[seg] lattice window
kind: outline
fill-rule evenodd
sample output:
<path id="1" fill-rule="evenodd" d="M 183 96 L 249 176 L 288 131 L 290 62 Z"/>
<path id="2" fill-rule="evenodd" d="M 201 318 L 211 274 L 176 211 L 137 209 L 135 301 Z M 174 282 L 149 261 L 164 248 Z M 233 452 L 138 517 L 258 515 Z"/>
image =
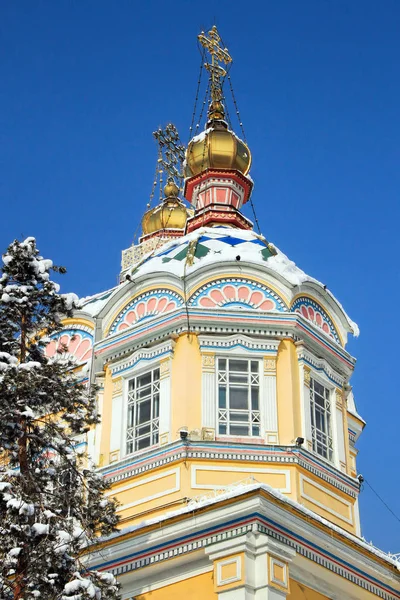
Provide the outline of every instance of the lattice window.
<path id="1" fill-rule="evenodd" d="M 218 434 L 223 435 L 248 436 L 260 436 L 260 386 L 259 361 L 240 359 L 218 358 Z"/>
<path id="2" fill-rule="evenodd" d="M 333 457 L 332 430 L 330 391 L 316 380 L 311 378 L 310 383 L 310 397 L 311 417 L 312 437 L 313 451 L 330 461 Z"/>
<path id="3" fill-rule="evenodd" d="M 150 371 L 144 374 L 139 375 L 130 380 L 128 386 L 128 404 L 127 427 L 127 441 L 126 450 L 128 454 L 159 443 L 159 415 L 160 393 L 160 372 L 158 368 Z"/>

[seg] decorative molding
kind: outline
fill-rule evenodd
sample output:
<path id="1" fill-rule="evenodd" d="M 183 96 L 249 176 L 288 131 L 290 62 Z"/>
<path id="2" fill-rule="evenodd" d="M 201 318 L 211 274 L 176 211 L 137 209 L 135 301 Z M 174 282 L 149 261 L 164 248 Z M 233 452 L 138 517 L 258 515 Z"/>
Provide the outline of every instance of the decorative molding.
<path id="1" fill-rule="evenodd" d="M 285 479 L 285 486 L 282 488 L 276 488 L 282 493 L 287 494 L 291 494 L 291 486 L 290 471 L 288 470 L 261 468 L 238 467 L 208 466 L 201 466 L 191 465 L 191 487 L 194 489 L 221 490 L 225 487 L 229 488 L 232 484 L 231 482 L 225 486 L 220 484 L 197 484 L 197 473 L 202 472 L 235 473 L 243 473 L 244 477 L 246 474 L 273 475 L 283 475 Z"/>
<path id="2" fill-rule="evenodd" d="M 305 386 L 309 388 L 310 386 L 311 375 L 311 371 L 309 367 L 303 366 L 304 376 L 304 382 Z"/>
<path id="3" fill-rule="evenodd" d="M 117 512 L 121 512 L 128 509 L 168 495 L 179 491 L 181 486 L 180 467 L 175 468 L 149 477 L 137 482 L 131 482 L 127 485 L 111 491 L 106 492 L 105 496 L 115 495 L 128 490 L 132 490 L 134 488 L 138 488 L 152 482 L 161 480 L 173 475 L 175 476 L 175 482 L 173 486 L 167 489 L 163 489 L 159 492 L 152 495 L 134 501 L 127 504 L 122 504 L 117 507 Z"/>
<path id="4" fill-rule="evenodd" d="M 337 408 L 342 409 L 343 407 L 343 393 L 341 389 L 336 388 L 335 390 L 336 400 L 336 404 Z"/>
<path id="5" fill-rule="evenodd" d="M 269 463 L 285 465 L 292 464 L 297 464 L 323 481 L 328 483 L 352 498 L 356 498 L 359 492 L 359 483 L 354 478 L 342 473 L 332 465 L 328 465 L 311 452 L 293 447 L 279 446 L 250 445 L 218 442 L 195 442 L 188 445 L 178 441 L 162 447 L 136 453 L 124 458 L 117 464 L 104 466 L 99 470 L 111 484 L 116 484 L 146 472 L 150 472 L 165 465 L 189 459 L 199 460 L 232 461 L 247 461 L 251 463 L 262 464 Z"/>
<path id="6" fill-rule="evenodd" d="M 245 335 L 236 334 L 234 335 L 230 335 L 219 338 L 211 337 L 212 336 L 199 335 L 199 342 L 202 353 L 204 353 L 208 350 L 218 351 L 225 350 L 233 350 L 236 348 L 243 350 L 252 352 L 256 351 L 260 353 L 276 355 L 281 340 L 272 339 L 268 340 L 257 338 L 252 338 Z"/>
<path id="7" fill-rule="evenodd" d="M 332 320 L 322 306 L 313 299 L 306 296 L 297 297 L 291 307 L 291 311 L 299 314 L 312 323 L 316 327 L 323 331 L 327 335 L 331 337 L 338 344 L 342 345 L 342 343 L 336 327 Z"/>
<path id="8" fill-rule="evenodd" d="M 297 346 L 297 351 L 299 363 L 303 365 L 304 369 L 305 382 L 306 384 L 306 372 L 314 371 L 324 374 L 326 378 L 338 388 L 342 389 L 347 380 L 347 378 L 333 368 L 332 365 L 322 358 L 317 357 L 308 350 L 302 344 Z"/>
<path id="9" fill-rule="evenodd" d="M 284 554 L 293 558 L 296 553 L 323 568 L 384 600 L 399 600 L 399 593 L 377 577 L 392 579 L 393 575 L 388 565 L 384 569 L 384 574 L 377 570 L 378 563 L 369 561 L 369 566 L 363 564 L 364 554 L 352 552 L 352 558 L 343 550 L 349 550 L 343 541 L 339 544 L 340 554 L 334 539 L 330 542 L 327 534 L 321 534 L 325 539 L 324 547 L 320 540 L 321 532 L 313 528 L 313 534 L 318 533 L 318 537 L 313 537 L 313 541 L 304 536 L 310 533 L 309 524 L 300 529 L 298 521 L 295 530 L 286 520 L 283 524 L 274 520 L 271 511 L 270 501 L 263 498 L 261 510 L 255 515 L 245 514 L 233 520 L 229 507 L 225 520 L 213 519 L 203 522 L 203 529 L 197 527 L 191 531 L 180 530 L 174 539 L 166 534 L 167 523 L 163 524 L 164 543 L 160 544 L 158 540 L 153 542 L 153 547 L 146 544 L 141 551 L 136 543 L 136 553 L 132 557 L 132 541 L 129 540 L 125 556 L 118 552 L 118 558 L 105 562 L 102 556 L 97 557 L 103 562 L 90 565 L 95 570 L 107 570 L 117 576 L 138 571 L 150 565 L 157 564 L 204 549 L 211 558 L 220 543 L 236 547 L 239 541 L 246 539 L 247 534 L 266 536 L 264 541 L 261 537 L 260 541 L 270 546 L 277 542 L 284 548 Z M 188 520 L 183 520 L 182 527 L 187 527 Z M 278 554 L 271 549 L 271 554 L 277 556 Z"/>
<path id="10" fill-rule="evenodd" d="M 123 381 L 121 377 L 119 377 L 112 380 L 112 396 L 117 396 L 122 394 L 122 390 L 123 386 L 122 383 Z"/>
<path id="11" fill-rule="evenodd" d="M 303 498 L 341 520 L 353 526 L 353 520 L 352 505 L 341 497 L 327 489 L 311 479 L 307 478 L 302 474 L 300 474 L 300 493 Z M 348 518 L 332 509 L 326 504 L 324 504 L 306 493 L 304 489 L 304 484 L 305 482 L 316 488 L 342 504 L 348 509 L 350 517 Z"/>
<path id="12" fill-rule="evenodd" d="M 170 375 L 171 364 L 170 363 L 170 357 L 163 359 L 160 362 L 160 379 L 161 379 Z"/>
<path id="13" fill-rule="evenodd" d="M 93 327 L 86 326 L 74 323 L 66 325 L 64 329 L 50 336 L 50 341 L 46 345 L 44 350 L 46 357 L 58 361 L 63 361 L 70 360 L 78 365 L 86 363 L 92 357 L 94 336 L 93 335 Z"/>
<path id="14" fill-rule="evenodd" d="M 235 309 L 240 308 L 263 311 L 270 311 L 287 312 L 288 309 L 283 299 L 275 292 L 270 288 L 263 284 L 248 278 L 241 278 L 228 277 L 224 278 L 219 278 L 204 285 L 193 294 L 188 303 L 189 307 L 195 307 L 211 309 L 218 307 L 231 308 Z"/>
<path id="15" fill-rule="evenodd" d="M 217 587 L 219 587 L 234 583 L 234 582 L 241 581 L 242 577 L 242 556 L 238 556 L 229 558 L 216 561 L 216 583 Z M 235 571 L 233 575 L 227 574 L 224 577 L 224 571 L 233 564 Z"/>
<path id="16" fill-rule="evenodd" d="M 202 359 L 203 371 L 207 369 L 204 368 L 209 368 L 210 370 L 214 370 L 215 366 L 215 355 L 213 354 L 202 354 Z"/>
<path id="17" fill-rule="evenodd" d="M 287 590 L 289 586 L 288 567 L 287 563 L 277 559 L 274 556 L 268 555 L 269 561 L 269 567 L 268 571 L 269 577 L 269 584 L 280 589 L 283 588 Z"/>
<path id="18" fill-rule="evenodd" d="M 137 350 L 123 360 L 122 360 L 110 365 L 112 376 L 119 375 L 127 376 L 131 370 L 137 366 L 142 361 L 149 361 L 162 358 L 166 359 L 171 356 L 173 349 L 173 342 L 170 340 L 168 341 L 148 349 Z"/>
<path id="19" fill-rule="evenodd" d="M 169 441 L 169 433 L 167 432 L 160 435 L 160 446 L 166 445 Z"/>
<path id="20" fill-rule="evenodd" d="M 176 292 L 165 288 L 161 288 L 148 291 L 132 299 L 119 313 L 115 318 L 109 329 L 108 334 L 112 334 L 120 332 L 133 326 L 140 322 L 152 319 L 162 314 L 171 312 L 182 306 L 184 302 L 182 296 Z"/>
<path id="21" fill-rule="evenodd" d="M 275 374 L 276 372 L 276 358 L 266 357 L 264 357 L 264 373 L 269 374 Z"/>

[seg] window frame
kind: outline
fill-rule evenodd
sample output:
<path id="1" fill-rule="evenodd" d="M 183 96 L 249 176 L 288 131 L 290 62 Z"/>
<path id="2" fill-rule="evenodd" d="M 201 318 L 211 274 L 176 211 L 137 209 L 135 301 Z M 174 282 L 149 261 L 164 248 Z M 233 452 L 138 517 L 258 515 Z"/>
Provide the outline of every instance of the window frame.
<path id="1" fill-rule="evenodd" d="M 124 387 L 123 418 L 123 456 L 130 456 L 139 453 L 145 452 L 160 445 L 160 414 L 162 409 L 160 367 L 160 361 L 156 360 L 145 365 L 141 368 L 132 372 L 125 378 Z M 129 399 L 130 389 L 130 382 L 134 380 L 136 381 L 150 372 L 152 376 L 150 385 L 153 386 L 153 372 L 159 370 L 158 381 L 158 416 L 153 417 L 153 389 L 151 392 L 151 419 L 142 424 L 142 428 L 147 423 L 151 424 L 149 434 L 143 433 L 141 437 L 150 436 L 150 442 L 152 442 L 152 437 L 156 432 L 158 436 L 157 442 L 151 443 L 147 446 L 135 449 L 135 444 L 138 438 L 135 432 L 137 425 L 135 425 L 135 419 L 137 412 L 137 400 L 131 403 Z M 133 425 L 129 427 L 129 408 L 132 403 L 135 407 L 133 418 Z M 129 442 L 133 443 L 133 449 L 129 452 L 128 447 Z M 128 439 L 130 429 L 134 432 L 131 440 Z M 152 423 L 157 420 L 155 431 L 153 431 Z"/>
<path id="2" fill-rule="evenodd" d="M 215 357 L 215 398 L 216 438 L 245 438 L 249 440 L 256 438 L 263 439 L 263 384 L 262 357 L 249 354 L 223 353 L 218 353 Z M 229 380 L 229 364 L 233 361 L 245 361 L 249 364 L 246 373 L 249 377 L 247 383 L 240 382 L 236 382 L 237 389 L 246 385 L 248 389 L 247 402 L 247 408 L 236 408 L 231 406 L 231 396 L 229 388 L 230 381 Z M 247 421 L 238 420 L 236 421 L 237 426 L 248 426 L 248 433 L 231 433 L 232 423 L 235 427 L 235 421 L 230 420 L 229 415 L 229 411 L 239 415 L 247 412 L 248 416 Z M 258 390 L 258 408 L 253 410 L 251 403 L 252 375 L 259 377 L 256 386 Z M 226 384 L 226 400 L 225 407 L 220 407 L 220 384 Z M 220 428 L 221 422 L 226 424 L 226 433 L 220 433 Z M 257 364 L 257 370 L 252 373 L 251 366 L 252 361 Z M 226 381 L 220 380 L 220 373 L 228 374 Z M 226 361 L 226 365 L 225 370 L 220 369 L 220 361 Z M 226 412 L 226 421 L 221 421 L 221 412 Z M 253 427 L 258 427 L 258 434 L 253 433 Z M 241 371 L 233 371 L 237 374 Z"/>
<path id="3" fill-rule="evenodd" d="M 337 459 L 336 428 L 334 394 L 334 387 L 331 382 L 313 371 L 310 372 L 310 381 L 308 389 L 308 406 L 310 422 L 311 446 L 312 452 L 321 459 L 336 465 Z M 314 433 L 317 431 L 315 415 L 315 390 L 313 386 L 314 382 L 323 387 L 325 392 L 328 392 L 328 398 L 324 397 L 325 401 L 328 400 L 329 404 L 328 408 L 324 410 L 325 416 L 325 420 L 328 426 L 327 431 L 323 431 L 319 428 L 320 433 L 327 438 L 326 443 L 322 442 L 320 438 L 319 441 Z M 326 447 L 326 456 L 317 450 L 318 444 Z"/>

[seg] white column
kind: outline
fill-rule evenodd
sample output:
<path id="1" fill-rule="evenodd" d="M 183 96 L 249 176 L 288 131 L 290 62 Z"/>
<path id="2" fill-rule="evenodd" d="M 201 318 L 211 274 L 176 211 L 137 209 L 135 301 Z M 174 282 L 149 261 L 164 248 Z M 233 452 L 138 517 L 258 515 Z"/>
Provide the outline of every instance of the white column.
<path id="1" fill-rule="evenodd" d="M 279 444 L 278 435 L 277 397 L 276 361 L 276 356 L 269 356 L 264 357 L 263 366 L 263 383 L 261 409 L 261 415 L 266 442 L 268 444 Z"/>
<path id="2" fill-rule="evenodd" d="M 332 411 L 336 411 L 335 427 L 336 433 L 336 439 L 333 440 L 333 446 L 337 448 L 337 466 L 342 472 L 346 472 L 346 454 L 345 445 L 344 428 L 343 405 L 343 394 L 341 389 L 337 388 L 335 390 L 335 398 L 332 398 L 331 405 Z"/>
<path id="3" fill-rule="evenodd" d="M 249 533 L 244 536 L 217 543 L 204 549 L 214 566 L 214 589 L 218 596 L 218 600 L 285 600 L 289 592 L 289 564 L 296 554 L 294 550 L 285 545 L 270 538 L 264 534 L 254 533 Z"/>
<path id="4" fill-rule="evenodd" d="M 166 360 L 161 361 L 160 366 L 160 412 L 159 421 L 160 443 L 162 445 L 171 441 L 171 421 L 172 417 L 171 390 L 171 376 L 170 367 L 171 359 L 167 358 Z"/>
<path id="5" fill-rule="evenodd" d="M 125 416 L 123 413 L 124 408 L 123 397 L 123 381 L 121 377 L 119 377 L 112 380 L 112 402 L 111 423 L 110 446 L 110 462 L 114 462 L 119 460 L 125 451 L 125 441 L 123 438 L 123 425 Z"/>
<path id="6" fill-rule="evenodd" d="M 215 437 L 216 429 L 216 416 L 217 412 L 216 387 L 215 354 L 203 354 L 202 357 L 202 428 L 210 434 L 206 437 L 212 438 Z"/>

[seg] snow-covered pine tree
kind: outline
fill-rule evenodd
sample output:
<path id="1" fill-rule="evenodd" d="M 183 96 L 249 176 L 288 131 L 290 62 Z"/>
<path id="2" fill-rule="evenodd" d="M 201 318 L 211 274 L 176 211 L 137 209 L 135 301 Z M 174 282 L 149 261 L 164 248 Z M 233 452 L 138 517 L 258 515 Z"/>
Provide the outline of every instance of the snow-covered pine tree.
<path id="1" fill-rule="evenodd" d="M 0 600 L 30 600 L 37 597 L 43 600 L 82 600 L 88 598 L 107 600 L 118 598 L 118 585 L 111 574 L 90 571 L 85 564 L 85 551 L 99 534 L 107 535 L 115 529 L 117 521 L 114 502 L 104 497 L 105 484 L 86 457 L 77 451 L 75 439 L 97 421 L 94 390 L 90 390 L 75 381 L 71 362 L 63 360 L 48 360 L 43 351 L 50 335 L 61 330 L 61 317 L 70 316 L 76 300 L 73 295 L 59 295 L 59 285 L 49 279 L 51 271 L 66 272 L 40 256 L 33 237 L 22 242 L 14 241 L 3 256 L 2 275 L 0 279 L 0 583 Z"/>

